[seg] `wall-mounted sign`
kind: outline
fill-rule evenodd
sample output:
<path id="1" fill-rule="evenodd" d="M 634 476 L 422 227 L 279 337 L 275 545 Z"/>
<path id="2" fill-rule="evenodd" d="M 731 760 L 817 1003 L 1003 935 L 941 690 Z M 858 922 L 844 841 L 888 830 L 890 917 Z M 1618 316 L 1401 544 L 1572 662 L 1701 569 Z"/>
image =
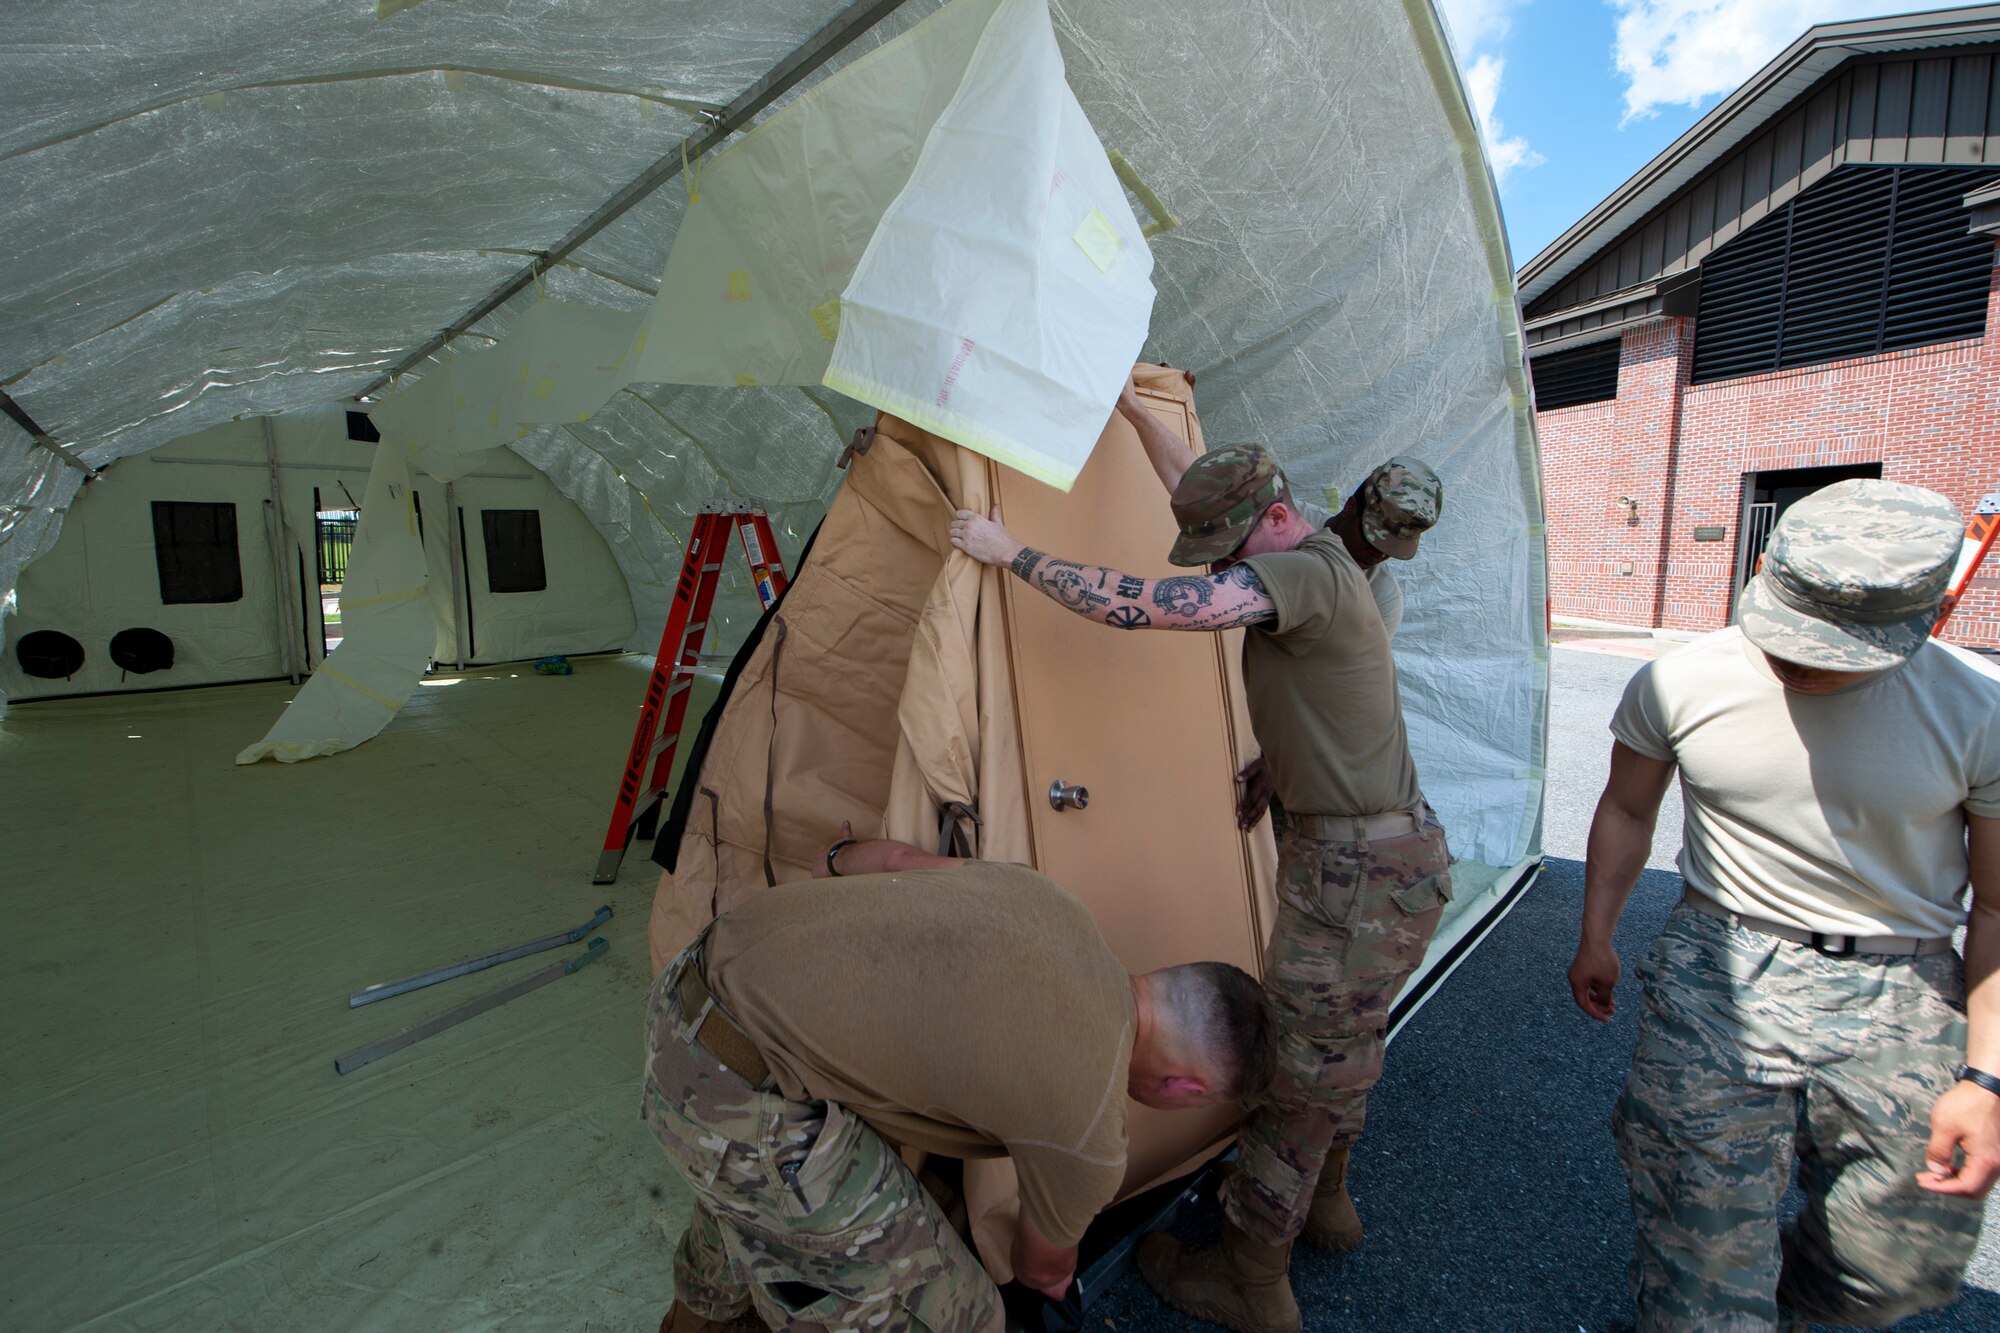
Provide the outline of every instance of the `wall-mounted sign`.
<path id="1" fill-rule="evenodd" d="M 1693 532 L 1694 540 L 1703 542 L 1725 540 L 1726 528 L 1721 526 L 1696 526 Z"/>

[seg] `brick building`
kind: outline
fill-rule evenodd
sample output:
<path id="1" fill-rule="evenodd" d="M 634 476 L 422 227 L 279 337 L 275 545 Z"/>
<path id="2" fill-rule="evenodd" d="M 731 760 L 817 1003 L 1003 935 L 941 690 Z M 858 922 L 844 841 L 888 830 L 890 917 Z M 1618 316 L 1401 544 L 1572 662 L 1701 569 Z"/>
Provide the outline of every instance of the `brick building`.
<path id="1" fill-rule="evenodd" d="M 1775 520 L 1796 499 L 1844 477 L 1882 477 L 1941 490 L 1968 517 L 2000 484 L 2000 58 L 2000 4 L 1815 27 L 1519 271 L 1544 464 L 1552 609 L 1556 616 L 1701 632 L 1726 625 Z M 2000 553 L 1989 560 L 1946 629 L 1950 640 L 2000 649 Z"/>

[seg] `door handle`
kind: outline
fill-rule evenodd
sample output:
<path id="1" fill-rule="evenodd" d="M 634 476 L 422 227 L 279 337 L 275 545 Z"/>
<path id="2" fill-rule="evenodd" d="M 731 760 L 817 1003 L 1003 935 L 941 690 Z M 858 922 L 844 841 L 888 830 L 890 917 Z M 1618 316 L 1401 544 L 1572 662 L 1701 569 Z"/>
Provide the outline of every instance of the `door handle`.
<path id="1" fill-rule="evenodd" d="M 1049 800 L 1053 809 L 1059 812 L 1072 808 L 1080 810 L 1086 808 L 1089 803 L 1089 792 L 1085 786 L 1065 783 L 1059 778 L 1052 782 L 1049 792 Z"/>

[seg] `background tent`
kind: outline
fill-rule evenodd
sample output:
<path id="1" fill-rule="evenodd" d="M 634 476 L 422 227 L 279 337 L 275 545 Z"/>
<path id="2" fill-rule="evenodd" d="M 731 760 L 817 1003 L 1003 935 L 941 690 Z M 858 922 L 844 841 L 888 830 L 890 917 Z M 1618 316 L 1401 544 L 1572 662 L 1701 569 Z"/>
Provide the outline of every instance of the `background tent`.
<path id="1" fill-rule="evenodd" d="M 0 634 L 23 632 L 45 596 L 22 572 L 97 506 L 211 429 L 255 432 L 428 373 L 439 330 L 470 346 L 506 337 L 543 298 L 638 314 L 650 306 L 687 204 L 678 163 L 755 120 L 777 73 L 783 101 L 937 10 L 932 0 L 426 0 L 314 0 L 285 6 L 217 0 L 199 18 L 136 0 L 35 0 L 11 8 L 0 46 L 0 175 L 15 206 L 0 269 L 0 386 L 17 409 L 0 427 Z M 491 817 L 549 778 L 506 749 L 507 718 L 489 713 L 466 753 L 496 766 L 480 791 L 432 790 L 409 751 L 366 746 L 322 764 L 221 770 L 255 731 L 204 748 L 196 722 L 227 709 L 226 690 L 187 701 L 186 762 L 121 770 L 90 790 L 135 822 L 206 781 L 237 783 L 230 819 L 172 830 L 195 851 L 145 866 L 148 895 L 106 872 L 58 918 L 92 941 L 79 970 L 8 990 L 11 1009 L 52 1034 L 4 1080 L 21 1094 L 8 1143 L 6 1288 L 57 1327 L 107 1315 L 211 1326 L 629 1326 L 658 1306 L 656 1278 L 662 1217 L 617 1193 L 632 1143 L 630 1018 L 645 968 L 600 965 L 572 981 L 605 1033 L 562 1049 L 498 1040 L 487 1063 L 434 1064 L 328 1094 L 326 1017 L 292 983 L 339 958 L 356 984 L 531 934 L 526 911 L 555 880 L 540 847 L 577 823 L 592 854 L 604 811 L 536 790 L 527 815 Z M 1410 577 L 1398 653 L 1417 758 L 1463 855 L 1503 868 L 1532 854 L 1539 801 L 1545 653 L 1539 491 L 1509 259 L 1471 114 L 1438 20 L 1425 0 L 1277 7 L 1228 1 L 1167 11 L 1142 0 L 1060 0 L 1051 9 L 1070 84 L 1099 138 L 1131 163 L 1181 225 L 1152 243 L 1157 297 L 1144 357 L 1192 368 L 1208 440 L 1268 442 L 1306 492 L 1349 489 L 1382 456 L 1416 452 L 1439 468 L 1454 500 Z M 824 389 L 635 386 L 582 422 L 542 426 L 506 446 L 587 517 L 623 577 L 632 612 L 623 647 L 653 649 L 692 514 L 705 499 L 756 498 L 772 508 L 790 562 L 835 491 L 837 451 L 874 413 Z M 295 895 L 212 856 L 212 841 L 305 790 L 362 837 L 414 806 L 426 816 L 378 884 L 350 866 Z M 51 848 L 12 828 L 5 857 L 21 883 L 77 883 L 102 846 Z M 406 736 L 449 752 L 440 721 L 479 696 L 470 684 L 428 695 Z M 49 927 L 10 889 L 8 959 L 40 962 Z M 360 943 L 363 915 L 398 929 L 449 900 L 402 956 Z M 740 641 L 757 608 L 733 567 L 718 648 Z M 148 686 L 227 645 L 175 634 L 176 667 L 125 682 Z M 138 943 L 110 933 L 165 898 L 180 912 Z M 125 1045 L 75 1034 L 137 1032 L 131 978 L 161 1025 Z M 79 1152 L 129 1160 L 115 1180 L 88 1172 Z M 333 857 L 318 827 L 285 836 Z M 520 1192 L 489 1198 L 497 1162 Z M 339 786 L 340 765 L 383 787 Z"/>

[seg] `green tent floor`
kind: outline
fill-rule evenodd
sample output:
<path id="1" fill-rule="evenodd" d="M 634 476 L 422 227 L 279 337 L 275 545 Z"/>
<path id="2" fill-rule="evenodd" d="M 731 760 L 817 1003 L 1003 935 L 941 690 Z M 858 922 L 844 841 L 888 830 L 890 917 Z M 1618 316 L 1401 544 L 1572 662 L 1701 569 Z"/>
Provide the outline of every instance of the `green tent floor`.
<path id="1" fill-rule="evenodd" d="M 20 704 L 0 724 L 0 1007 L 8 1025 L 0 1076 L 0 1326 L 17 1329 L 336 1330 L 651 1329 L 671 1296 L 670 1249 L 685 1220 L 687 1193 L 637 1114 L 648 963 L 644 928 L 658 873 L 638 846 L 614 886 L 589 883 L 648 673 L 637 657 L 579 659 L 573 677 L 542 677 L 520 664 L 431 679 L 377 740 L 328 760 L 237 768 L 232 755 L 263 733 L 294 690 L 283 683 Z M 350 991 L 583 923 L 601 901 L 612 904 L 608 952 L 588 968 L 343 1078 L 335 1055 L 580 951 L 575 945 L 351 1011 Z"/>
<path id="2" fill-rule="evenodd" d="M 658 874 L 639 845 L 612 887 L 589 883 L 648 673 L 636 656 L 581 658 L 572 677 L 539 677 L 524 663 L 431 678 L 379 738 L 330 760 L 237 767 L 232 756 L 262 734 L 295 690 L 284 683 L 27 703 L 0 722 L 0 1013 L 0 1328 L 30 1330 L 642 1330 L 654 1327 L 671 1296 L 671 1249 L 686 1220 L 688 1194 L 638 1115 L 644 996 L 651 978 L 644 929 Z M 343 1078 L 334 1056 L 582 950 L 553 951 L 351 1011 L 349 992 L 572 927 L 608 901 L 607 954 L 585 969 Z M 1460 861 L 1455 906 L 1434 951 L 1482 928 L 1520 874 Z M 686 738 L 716 690 L 697 679 Z"/>

